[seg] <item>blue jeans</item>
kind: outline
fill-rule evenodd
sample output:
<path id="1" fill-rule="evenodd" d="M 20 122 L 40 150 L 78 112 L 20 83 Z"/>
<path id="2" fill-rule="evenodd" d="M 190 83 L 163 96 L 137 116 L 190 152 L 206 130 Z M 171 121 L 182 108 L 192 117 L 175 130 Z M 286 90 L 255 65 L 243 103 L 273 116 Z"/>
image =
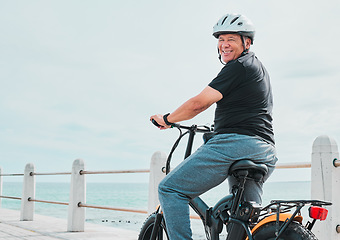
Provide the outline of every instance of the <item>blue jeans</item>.
<path id="1" fill-rule="evenodd" d="M 256 137 L 237 134 L 219 134 L 211 138 L 207 143 L 203 145 L 193 154 L 180 164 L 163 179 L 159 186 L 159 198 L 164 215 L 170 240 L 188 240 L 192 239 L 192 233 L 190 227 L 189 208 L 188 201 L 200 195 L 223 182 L 228 176 L 230 191 L 235 182 L 233 178 L 228 175 L 229 168 L 234 161 L 245 159 L 250 159 L 255 162 L 259 163 L 263 163 L 268 166 L 269 172 L 265 177 L 264 181 L 270 176 L 274 169 L 275 164 L 277 160 L 276 155 L 275 147 L 272 145 L 263 141 Z M 245 187 L 244 198 L 248 201 L 256 201 L 258 204 L 262 202 L 262 183 L 257 183 L 253 181 L 248 181 Z"/>

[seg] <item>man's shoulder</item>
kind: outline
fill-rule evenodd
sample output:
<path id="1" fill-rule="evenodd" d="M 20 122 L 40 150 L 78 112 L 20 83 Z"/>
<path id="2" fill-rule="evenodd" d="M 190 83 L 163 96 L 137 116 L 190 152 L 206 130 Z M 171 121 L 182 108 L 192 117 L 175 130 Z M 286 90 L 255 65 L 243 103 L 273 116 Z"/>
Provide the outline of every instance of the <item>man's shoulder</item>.
<path id="1" fill-rule="evenodd" d="M 242 70 L 244 66 L 243 65 L 243 61 L 239 61 L 240 58 L 233 60 L 228 62 L 221 70 L 221 72 L 225 72 L 236 71 Z"/>
<path id="2" fill-rule="evenodd" d="M 239 58 L 238 57 L 238 62 L 246 69 L 251 69 L 256 68 L 254 69 L 261 68 L 262 68 L 262 64 L 260 60 L 256 57 L 255 53 L 251 52 L 248 53 L 244 55 Z"/>
<path id="3" fill-rule="evenodd" d="M 239 63 L 243 64 L 247 62 L 252 61 L 255 59 L 257 59 L 257 58 L 254 52 L 249 52 L 245 54 L 240 56 L 237 60 Z"/>
<path id="4" fill-rule="evenodd" d="M 223 67 L 218 75 L 238 75 L 243 74 L 248 71 L 249 66 L 251 68 L 257 68 L 262 65 L 261 64 L 261 63 L 257 58 L 254 52 L 249 52 L 245 54 L 234 60 L 230 61 Z"/>

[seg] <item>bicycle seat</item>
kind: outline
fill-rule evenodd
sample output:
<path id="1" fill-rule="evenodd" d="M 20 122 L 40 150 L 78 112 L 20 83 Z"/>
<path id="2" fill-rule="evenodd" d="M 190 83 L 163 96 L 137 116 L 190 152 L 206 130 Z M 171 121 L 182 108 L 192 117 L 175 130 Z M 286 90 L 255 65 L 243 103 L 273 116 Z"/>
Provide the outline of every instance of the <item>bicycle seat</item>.
<path id="1" fill-rule="evenodd" d="M 257 164 L 250 160 L 239 160 L 232 164 L 229 170 L 229 175 L 233 175 L 237 178 L 244 176 L 245 177 L 247 176 L 253 178 L 258 181 L 265 175 L 268 173 L 268 167 L 264 164 Z"/>

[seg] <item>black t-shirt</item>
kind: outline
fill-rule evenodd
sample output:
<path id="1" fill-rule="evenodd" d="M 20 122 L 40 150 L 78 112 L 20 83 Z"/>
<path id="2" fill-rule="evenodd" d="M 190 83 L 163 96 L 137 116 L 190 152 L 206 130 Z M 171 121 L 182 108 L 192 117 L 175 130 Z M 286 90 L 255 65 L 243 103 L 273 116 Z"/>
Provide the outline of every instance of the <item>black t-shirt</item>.
<path id="1" fill-rule="evenodd" d="M 274 137 L 272 125 L 272 109 L 273 105 L 272 94 L 269 75 L 263 65 L 257 58 L 254 53 L 250 52 L 242 56 L 235 60 L 229 61 L 222 69 L 215 79 L 210 82 L 209 86 L 219 91 L 224 96 L 221 100 L 217 102 L 217 107 L 215 113 L 215 131 L 218 133 L 236 133 L 260 137 L 262 139 L 270 143 L 274 144 Z"/>

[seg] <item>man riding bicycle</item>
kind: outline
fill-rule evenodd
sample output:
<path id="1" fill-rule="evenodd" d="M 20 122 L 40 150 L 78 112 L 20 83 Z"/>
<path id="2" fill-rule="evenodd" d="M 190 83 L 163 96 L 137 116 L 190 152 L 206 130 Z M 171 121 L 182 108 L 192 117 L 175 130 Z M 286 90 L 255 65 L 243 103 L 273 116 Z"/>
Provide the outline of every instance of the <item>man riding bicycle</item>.
<path id="1" fill-rule="evenodd" d="M 218 39 L 218 53 L 221 63 L 225 65 L 218 74 L 201 93 L 187 101 L 170 114 L 160 115 L 154 115 L 150 117 L 160 125 L 160 129 L 170 128 L 172 124 L 192 118 L 215 103 L 218 104 L 215 111 L 214 128 L 215 134 L 193 154 L 185 160 L 167 175 L 159 185 L 159 198 L 165 219 L 170 240 L 192 239 L 192 233 L 190 228 L 189 207 L 189 201 L 221 183 L 228 177 L 230 191 L 237 180 L 228 175 L 229 168 L 236 160 L 249 159 L 257 163 L 265 163 L 269 170 L 262 182 L 248 181 L 245 187 L 244 200 L 261 203 L 262 189 L 263 183 L 271 174 L 277 161 L 272 123 L 272 113 L 273 101 L 269 75 L 263 65 L 249 49 L 254 40 L 255 30 L 250 20 L 243 15 L 237 14 L 227 14 L 220 19 L 213 28 L 213 36 Z"/>

